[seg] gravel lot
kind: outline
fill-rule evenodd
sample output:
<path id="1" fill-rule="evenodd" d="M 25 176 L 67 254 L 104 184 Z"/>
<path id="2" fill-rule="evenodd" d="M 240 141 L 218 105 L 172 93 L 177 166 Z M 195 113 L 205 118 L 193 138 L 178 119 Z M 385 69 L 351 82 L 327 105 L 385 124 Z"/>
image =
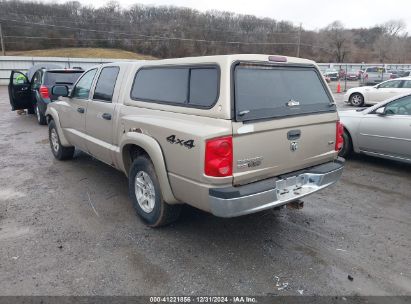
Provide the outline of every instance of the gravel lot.
<path id="1" fill-rule="evenodd" d="M 145 227 L 135 215 L 127 195 L 127 179 L 122 174 L 81 152 L 76 152 L 74 161 L 56 162 L 50 151 L 46 127 L 39 126 L 32 115 L 19 116 L 11 112 L 6 87 L 0 87 L 0 295 L 184 295 L 196 294 L 263 295 L 267 294 L 290 295 L 411 295 L 411 238 L 411 166 L 364 156 L 356 156 L 347 161 L 346 169 L 339 183 L 305 199 L 305 207 L 301 210 L 283 209 L 279 211 L 269 211 L 233 219 L 221 219 L 187 207 L 180 221 L 171 226 L 155 230 Z M 337 98 L 340 108 L 346 108 L 340 94 Z"/>

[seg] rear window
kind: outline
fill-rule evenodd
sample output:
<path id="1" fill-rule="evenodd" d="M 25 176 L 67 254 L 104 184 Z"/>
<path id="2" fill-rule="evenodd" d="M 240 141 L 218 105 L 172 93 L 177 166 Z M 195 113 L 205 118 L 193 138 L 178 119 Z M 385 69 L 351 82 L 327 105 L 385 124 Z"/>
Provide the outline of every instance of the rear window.
<path id="1" fill-rule="evenodd" d="M 48 71 L 45 73 L 44 82 L 45 85 L 49 85 L 62 84 L 70 86 L 72 86 L 83 73 L 83 72 L 84 71 L 81 70 L 77 71 Z"/>
<path id="2" fill-rule="evenodd" d="M 312 67 L 297 67 L 290 66 L 284 67 L 261 65 L 240 64 L 236 66 L 234 73 L 234 86 L 236 114 L 236 118 L 240 121 L 270 118 L 314 113 L 321 112 L 335 111 L 336 109 L 332 99 L 329 95 L 316 69 Z"/>
<path id="3" fill-rule="evenodd" d="M 137 72 L 131 92 L 131 98 L 135 100 L 147 101 L 185 106 L 209 108 L 216 102 L 218 95 L 219 70 L 215 67 L 152 67 L 141 69 Z"/>

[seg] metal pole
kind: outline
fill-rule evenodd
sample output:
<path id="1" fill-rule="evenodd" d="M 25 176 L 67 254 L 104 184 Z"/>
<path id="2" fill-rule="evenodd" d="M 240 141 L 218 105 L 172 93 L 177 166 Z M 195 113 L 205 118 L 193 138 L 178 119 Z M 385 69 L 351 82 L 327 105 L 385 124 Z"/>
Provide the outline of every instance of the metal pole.
<path id="1" fill-rule="evenodd" d="M 0 24 L 0 42 L 2 51 L 2 55 L 5 56 L 6 53 L 5 52 L 4 40 L 3 35 L 1 23 Z"/>
<path id="2" fill-rule="evenodd" d="M 346 63 L 345 70 L 345 79 L 344 92 L 348 91 L 347 90 L 347 78 L 348 66 Z"/>
<path id="3" fill-rule="evenodd" d="M 298 34 L 297 52 L 297 53 L 296 57 L 300 57 L 300 53 L 301 39 L 302 23 L 300 23 Z"/>

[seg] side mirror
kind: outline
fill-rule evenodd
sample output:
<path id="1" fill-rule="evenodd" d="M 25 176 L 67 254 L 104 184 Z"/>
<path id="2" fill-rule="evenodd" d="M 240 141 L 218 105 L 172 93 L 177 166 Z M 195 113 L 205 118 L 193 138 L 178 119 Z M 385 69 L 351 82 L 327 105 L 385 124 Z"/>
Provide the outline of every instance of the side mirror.
<path id="1" fill-rule="evenodd" d="M 385 107 L 382 107 L 378 108 L 375 112 L 376 114 L 381 115 L 385 115 Z"/>
<path id="2" fill-rule="evenodd" d="M 56 85 L 52 87 L 52 95 L 66 97 L 69 95 L 69 91 L 68 86 L 64 85 Z"/>

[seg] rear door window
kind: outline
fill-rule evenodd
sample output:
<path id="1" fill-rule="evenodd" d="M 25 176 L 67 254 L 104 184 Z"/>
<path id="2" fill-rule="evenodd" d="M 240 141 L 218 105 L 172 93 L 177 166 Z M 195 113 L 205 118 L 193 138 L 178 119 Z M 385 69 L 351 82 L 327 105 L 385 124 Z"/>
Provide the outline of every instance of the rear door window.
<path id="1" fill-rule="evenodd" d="M 392 81 L 388 81 L 383 83 L 378 86 L 380 88 L 399 88 L 401 84 L 402 81 L 398 80 L 394 80 Z"/>
<path id="2" fill-rule="evenodd" d="M 238 121 L 261 119 L 332 111 L 336 110 L 335 105 L 331 97 L 327 91 L 319 73 L 314 67 L 309 67 L 291 66 L 283 67 L 264 65 L 245 64 L 237 65 L 234 72 L 234 85 L 236 116 Z"/>
<path id="3" fill-rule="evenodd" d="M 411 80 L 405 80 L 403 83 L 402 87 L 405 88 L 411 88 Z"/>
<path id="4" fill-rule="evenodd" d="M 96 84 L 93 97 L 94 100 L 99 100 L 108 102 L 112 101 L 113 94 L 119 71 L 119 67 L 116 67 L 106 67 L 102 69 Z"/>

